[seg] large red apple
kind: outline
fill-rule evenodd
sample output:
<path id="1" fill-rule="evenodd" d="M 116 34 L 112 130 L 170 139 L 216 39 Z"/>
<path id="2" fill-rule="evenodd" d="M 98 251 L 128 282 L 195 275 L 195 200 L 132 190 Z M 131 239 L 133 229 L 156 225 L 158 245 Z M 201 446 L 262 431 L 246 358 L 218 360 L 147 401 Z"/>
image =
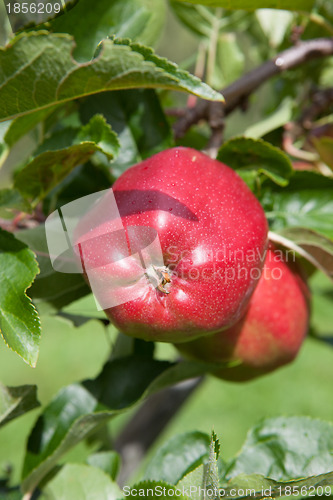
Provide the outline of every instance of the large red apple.
<path id="1" fill-rule="evenodd" d="M 178 147 L 161 152 L 129 169 L 120 176 L 107 196 L 82 219 L 76 230 L 76 238 L 86 275 L 101 306 L 114 324 L 126 334 L 147 340 L 181 342 L 226 328 L 238 321 L 244 313 L 257 282 L 264 260 L 267 243 L 267 223 L 262 207 L 237 173 L 225 165 L 193 149 Z M 119 211 L 119 219 L 109 211 L 113 195 Z"/>
<path id="2" fill-rule="evenodd" d="M 309 319 L 309 291 L 298 266 L 292 259 L 292 254 L 288 255 L 289 263 L 285 260 L 281 251 L 272 247 L 268 249 L 262 275 L 251 299 L 247 313 L 241 320 L 232 327 L 224 331 L 177 346 L 181 352 L 194 358 L 206 361 L 219 362 L 234 361 L 234 366 L 219 369 L 214 375 L 224 379 L 238 381 L 251 379 L 269 372 L 292 361 L 298 353 L 308 329 Z"/>

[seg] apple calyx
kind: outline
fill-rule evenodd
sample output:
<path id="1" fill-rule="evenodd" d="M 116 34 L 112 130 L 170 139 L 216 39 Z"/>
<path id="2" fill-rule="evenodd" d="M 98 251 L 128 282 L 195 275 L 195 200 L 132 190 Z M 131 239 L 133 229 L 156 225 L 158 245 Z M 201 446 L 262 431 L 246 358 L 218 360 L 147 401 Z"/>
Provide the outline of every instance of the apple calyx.
<path id="1" fill-rule="evenodd" d="M 171 292 L 164 287 L 171 283 L 171 279 L 169 271 L 166 266 L 160 268 L 153 265 L 146 269 L 145 274 L 151 284 L 161 292 L 167 295 Z"/>

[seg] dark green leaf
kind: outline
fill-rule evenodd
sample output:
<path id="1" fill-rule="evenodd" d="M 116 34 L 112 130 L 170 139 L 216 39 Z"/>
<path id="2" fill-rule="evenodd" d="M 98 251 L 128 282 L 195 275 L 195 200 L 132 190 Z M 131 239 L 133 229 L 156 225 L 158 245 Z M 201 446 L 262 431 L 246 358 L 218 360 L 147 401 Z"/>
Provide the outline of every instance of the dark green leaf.
<path id="1" fill-rule="evenodd" d="M 197 431 L 180 434 L 172 438 L 160 448 L 151 459 L 147 467 L 144 475 L 144 479 L 155 480 L 162 480 L 172 484 L 176 484 L 186 475 L 204 462 L 208 458 L 209 452 L 210 440 L 208 435 Z"/>
<path id="2" fill-rule="evenodd" d="M 296 228 L 282 229 L 278 234 L 270 232 L 269 237 L 271 240 L 281 244 L 299 253 L 303 257 L 313 264 L 317 268 L 322 271 L 333 280 L 333 241 L 309 229 L 294 227 Z"/>
<path id="3" fill-rule="evenodd" d="M 0 500 L 22 500 L 22 495 L 20 490 L 17 486 L 17 488 L 11 488 L 9 489 L 5 488 L 3 489 L 4 490 L 0 489 Z"/>
<path id="4" fill-rule="evenodd" d="M 78 443 L 84 439 L 100 425 L 104 424 L 111 418 L 130 407 L 150 394 L 160 389 L 177 382 L 203 374 L 212 366 L 201 363 L 189 362 L 184 362 L 172 365 L 168 362 L 152 360 L 148 357 L 130 357 L 120 358 L 107 362 L 101 374 L 95 379 L 63 388 L 45 409 L 38 419 L 28 441 L 28 447 L 24 462 L 22 487 L 25 492 L 32 491 L 57 463 L 61 456 Z"/>
<path id="5" fill-rule="evenodd" d="M 224 144 L 220 149 L 218 155 L 218 160 L 222 161 L 234 169 L 240 172 L 244 171 L 246 172 L 255 170 L 259 174 L 263 174 L 279 185 L 286 186 L 292 173 L 292 168 L 291 163 L 287 156 L 278 148 L 273 146 L 269 143 L 259 139 L 255 140 L 250 138 L 240 138 L 232 139 Z"/>
<path id="6" fill-rule="evenodd" d="M 31 208 L 28 202 L 22 197 L 18 191 L 14 189 L 7 188 L 0 190 L 0 213 L 4 212 L 4 217 L 6 212 L 15 209 L 24 212 L 29 212 Z"/>
<path id="7" fill-rule="evenodd" d="M 0 85 L 1 96 L 0 111 L 0 120 L 4 120 L 63 102 L 87 95 L 110 90 L 146 87 L 164 88 L 189 92 L 207 99 L 221 101 L 222 96 L 196 78 L 167 60 L 159 57 L 151 49 L 125 39 L 110 39 L 103 41 L 99 55 L 89 63 L 79 64 L 73 59 L 72 52 L 74 44 L 73 39 L 67 35 L 57 34 L 47 34 L 43 32 L 33 32 L 16 37 L 16 41 L 4 49 L 0 49 L 0 65 L 3 69 Z M 16 64 L 12 65 L 14 59 Z"/>
<path id="8" fill-rule="evenodd" d="M 255 473 L 278 480 L 287 480 L 322 474 L 332 471 L 333 467 L 333 424 L 319 420 L 303 417 L 279 417 L 267 419 L 250 430 L 240 453 L 229 465 L 226 476 L 230 478 L 242 473 L 249 474 Z"/>
<path id="9" fill-rule="evenodd" d="M 301 227 L 313 230 L 333 239 L 333 179 L 324 176 L 313 172 L 297 171 L 292 177 L 287 187 L 283 189 L 273 186 L 266 185 L 261 200 L 268 218 L 274 231 L 278 231 L 283 228 L 296 227 Z"/>
<path id="10" fill-rule="evenodd" d="M 41 109 L 33 113 L 18 118 L 12 121 L 9 128 L 6 133 L 4 139 L 8 146 L 11 147 L 22 137 L 36 126 L 37 124 L 41 122 L 46 118 L 58 108 L 58 106 L 54 106 L 45 109 Z"/>
<path id="11" fill-rule="evenodd" d="M 0 427 L 14 419 L 41 405 L 37 399 L 37 387 L 33 385 L 28 385 L 13 387 L 7 387 L 0 383 Z"/>
<path id="12" fill-rule="evenodd" d="M 74 52 L 74 57 L 81 61 L 93 58 L 95 48 L 101 40 L 111 35 L 128 38 L 150 46 L 154 44 L 159 37 L 164 23 L 165 13 L 165 0 L 126 0 L 100 0 L 96 3 L 86 0 L 80 0 L 75 6 L 63 15 L 56 18 L 46 25 L 47 29 L 55 33 L 68 33 L 74 37 L 76 44 Z"/>
<path id="13" fill-rule="evenodd" d="M 33 160 L 20 171 L 15 178 L 14 186 L 24 196 L 34 202 L 42 199 L 78 165 L 87 161 L 99 148 L 92 142 L 87 142 L 80 144 L 71 146 L 65 149 L 61 150 L 42 153 Z"/>
<path id="14" fill-rule="evenodd" d="M 30 299 L 25 293 L 39 271 L 38 266 L 33 253 L 26 245 L 19 241 L 11 234 L 0 229 L 0 273 L 1 277 L 0 300 L 0 330 L 6 344 L 29 364 L 34 367 L 37 361 L 39 349 L 40 335 L 41 331 L 39 318 L 37 312 Z"/>
<path id="15" fill-rule="evenodd" d="M 234 0 L 236 1 L 228 0 L 177 0 L 182 2 L 185 1 L 189 3 L 200 4 L 206 6 L 216 7 L 220 7 L 228 9 L 236 9 L 253 10 L 261 8 L 273 8 L 291 10 L 310 11 L 314 4 L 314 0 L 295 0 L 291 3 L 290 1 L 286 0 Z"/>
<path id="16" fill-rule="evenodd" d="M 100 469 L 104 471 L 112 480 L 116 479 L 120 466 L 120 457 L 118 453 L 114 451 L 107 451 L 103 452 L 100 452 L 90 455 L 87 460 L 87 463 L 92 466 Z"/>
<path id="17" fill-rule="evenodd" d="M 44 225 L 38 227 L 18 232 L 17 237 L 31 248 L 35 252 L 40 269 L 40 273 L 29 290 L 29 294 L 39 308 L 44 302 L 50 304 L 56 311 L 76 300 L 90 293 L 90 289 L 84 280 L 82 274 L 75 274 L 61 273 L 54 270 L 50 261 Z"/>
<path id="18" fill-rule="evenodd" d="M 99 151 L 103 153 L 110 159 L 117 155 L 118 151 L 119 145 L 116 135 L 112 132 L 110 127 L 101 115 L 95 115 L 91 119 L 78 133 L 71 129 L 72 134 L 68 134 L 73 145 L 53 151 L 48 151 L 42 152 L 37 156 L 16 175 L 14 186 L 24 196 L 34 201 L 42 199 L 55 187 L 78 165 L 87 161 L 95 152 Z M 61 136 L 63 139 L 63 134 L 61 131 Z"/>
<path id="19" fill-rule="evenodd" d="M 66 464 L 56 476 L 48 484 L 43 492 L 42 499 L 47 500 L 91 500 L 95 498 L 99 500 L 115 500 L 121 498 L 121 491 L 118 485 L 114 482 L 101 470 L 87 465 L 77 464 Z"/>
<path id="20" fill-rule="evenodd" d="M 160 151 L 173 146 L 172 134 L 155 91 L 150 89 L 130 90 L 109 92 L 88 97 L 83 102 L 80 107 L 80 115 L 83 122 L 87 122 L 94 114 L 103 110 L 103 114 L 113 130 L 117 133 L 120 144 L 120 151 L 118 156 L 111 166 L 113 175 L 117 177 L 128 167 Z"/>

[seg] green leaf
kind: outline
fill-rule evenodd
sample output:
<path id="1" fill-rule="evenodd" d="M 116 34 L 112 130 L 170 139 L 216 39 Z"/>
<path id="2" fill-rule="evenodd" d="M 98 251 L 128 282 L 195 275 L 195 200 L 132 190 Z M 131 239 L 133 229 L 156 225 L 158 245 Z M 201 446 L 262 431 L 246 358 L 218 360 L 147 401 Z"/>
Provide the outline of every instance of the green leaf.
<path id="1" fill-rule="evenodd" d="M 215 15 L 215 10 L 211 8 L 207 7 L 203 5 L 191 5 L 188 3 L 183 3 L 176 0 L 171 0 L 170 4 L 174 12 L 182 23 L 188 28 L 195 34 L 205 38 L 210 39 L 212 32 L 212 27 L 217 21 Z"/>
<path id="2" fill-rule="evenodd" d="M 81 142 L 87 142 L 92 141 L 98 146 L 98 150 L 102 152 L 110 159 L 114 158 L 118 154 L 119 144 L 116 134 L 112 131 L 110 125 L 106 121 L 105 117 L 100 114 L 95 114 L 86 125 L 82 127 L 77 136 L 77 140 Z"/>
<path id="3" fill-rule="evenodd" d="M 216 17 L 216 9 L 214 8 L 196 4 L 184 3 L 177 0 L 171 0 L 170 4 L 174 12 L 180 21 L 195 34 L 208 40 L 217 33 L 222 33 L 226 31 L 234 31 L 236 24 L 240 29 L 240 22 L 249 18 L 249 13 L 243 12 L 223 12 L 223 16 Z"/>
<path id="4" fill-rule="evenodd" d="M 209 80 L 214 88 L 223 88 L 241 76 L 244 70 L 245 58 L 244 53 L 237 40 L 235 33 L 222 33 L 218 38 L 216 50 L 216 56 L 213 74 L 211 75 Z"/>
<path id="5" fill-rule="evenodd" d="M 178 489 L 180 489 L 186 493 L 186 496 L 191 498 L 193 500 L 200 500 L 204 497 L 202 488 L 203 488 L 204 465 L 201 465 L 195 469 L 191 472 L 190 472 L 176 485 Z"/>
<path id="6" fill-rule="evenodd" d="M 123 489 L 126 498 L 132 499 L 136 499 L 139 497 L 148 497 L 153 499 L 164 498 L 169 498 L 172 500 L 181 499 L 186 499 L 187 497 L 183 495 L 182 490 L 174 486 L 163 481 L 150 481 L 142 481 L 131 486 L 125 486 Z"/>
<path id="7" fill-rule="evenodd" d="M 47 500 L 90 500 L 94 499 L 103 500 L 116 500 L 122 497 L 120 487 L 114 482 L 101 470 L 87 465 L 79 464 L 66 464 L 56 476 L 48 484 L 43 492 L 42 499 Z"/>
<path id="8" fill-rule="evenodd" d="M 95 152 L 99 151 L 103 153 L 110 159 L 117 155 L 118 151 L 119 145 L 116 135 L 114 134 L 102 115 L 94 115 L 86 126 L 85 125 L 73 139 L 74 144 L 63 149 L 42 152 L 37 156 L 17 174 L 15 178 L 14 187 L 25 197 L 36 203 L 36 201 L 45 198 L 48 193 L 55 187 L 78 165 L 87 161 Z"/>
<path id="9" fill-rule="evenodd" d="M 22 496 L 21 492 L 19 488 L 13 488 L 7 489 L 7 487 L 4 491 L 0 490 L 0 500 L 22 500 Z"/>
<path id="10" fill-rule="evenodd" d="M 164 24 L 166 9 L 165 0 L 126 0 L 100 0 L 96 3 L 86 0 L 80 0 L 74 7 L 61 16 L 57 17 L 45 26 L 48 30 L 54 33 L 68 33 L 74 37 L 76 44 L 73 56 L 80 61 L 92 59 L 96 47 L 100 41 L 108 36 L 127 37 L 135 41 L 151 46 L 156 42 L 160 35 Z"/>
<path id="11" fill-rule="evenodd" d="M 109 92 L 88 97 L 82 103 L 80 107 L 80 117 L 85 124 L 94 114 L 103 110 L 103 114 L 110 125 L 117 134 L 120 145 L 119 157 L 111 164 L 112 174 L 117 177 L 128 167 L 160 151 L 173 146 L 173 142 L 171 130 L 164 114 L 156 92 L 152 89 L 132 89 L 130 90 Z"/>
<path id="12" fill-rule="evenodd" d="M 22 487 L 25 492 L 33 491 L 40 482 L 53 468 L 57 463 L 61 456 L 85 438 L 99 426 L 106 423 L 110 419 L 121 412 L 126 410 L 150 394 L 167 386 L 203 374 L 210 368 L 216 369 L 216 365 L 192 362 L 184 362 L 173 365 L 165 361 L 157 361 L 144 356 L 134 357 L 130 356 L 126 358 L 118 358 L 106 363 L 101 373 L 96 379 L 85 381 L 81 384 L 74 384 L 62 389 L 45 409 L 38 419 L 30 435 L 23 468 L 23 480 Z"/>
<path id="13" fill-rule="evenodd" d="M 276 48 L 282 43 L 285 36 L 291 24 L 294 19 L 294 14 L 285 10 L 276 10 L 268 9 L 264 8 L 255 13 L 261 28 L 265 34 L 269 42 L 269 45 Z"/>
<path id="14" fill-rule="evenodd" d="M 284 125 L 292 119 L 292 113 L 294 105 L 293 99 L 289 97 L 285 97 L 277 107 L 274 107 L 274 111 L 270 114 L 261 118 L 262 119 L 257 119 L 255 123 L 249 126 L 244 132 L 244 136 L 253 138 L 257 139 L 271 132 Z"/>
<path id="15" fill-rule="evenodd" d="M 25 200 L 17 190 L 9 188 L 4 189 L 0 190 L 0 214 L 4 217 L 8 217 L 9 212 L 14 209 L 24 212 L 30 212 L 31 208 L 29 203 Z"/>
<path id="16" fill-rule="evenodd" d="M 16 119 L 12 121 L 4 137 L 6 144 L 11 147 L 22 137 L 29 132 L 45 119 L 59 107 L 57 105 L 52 107 L 52 106 L 45 109 L 41 109 L 28 115 L 25 115 Z"/>
<path id="17" fill-rule="evenodd" d="M 41 405 L 37 399 L 37 387 L 34 385 L 28 385 L 13 387 L 7 387 L 0 383 L 0 427 L 12 420 Z"/>
<path id="18" fill-rule="evenodd" d="M 144 479 L 155 480 L 162 480 L 172 484 L 178 483 L 182 478 L 201 464 L 208 458 L 209 452 L 210 440 L 208 435 L 197 431 L 194 431 L 175 436 L 168 441 L 157 451 L 148 464 L 144 475 Z"/>
<path id="19" fill-rule="evenodd" d="M 48 303 L 57 311 L 79 298 L 91 293 L 90 289 L 84 280 L 82 274 L 75 274 L 61 273 L 54 270 L 50 261 L 44 225 L 39 226 L 31 229 L 20 231 L 16 234 L 18 239 L 25 243 L 35 252 L 40 270 L 40 272 L 29 290 L 29 294 L 40 309 L 42 304 Z"/>
<path id="20" fill-rule="evenodd" d="M 107 451 L 95 453 L 89 456 L 87 460 L 88 465 L 98 468 L 102 470 L 113 480 L 115 480 L 119 471 L 120 465 L 120 457 L 118 453 L 114 451 Z"/>
<path id="21" fill-rule="evenodd" d="M 219 453 L 219 443 L 215 433 L 213 431 L 211 438 L 208 461 L 204 466 L 203 487 L 206 491 L 206 495 L 205 495 L 208 500 L 213 500 L 219 497 L 218 493 L 219 489 L 219 482 L 218 465 L 217 460 Z"/>
<path id="22" fill-rule="evenodd" d="M 22 357 L 24 361 L 34 367 L 37 362 L 41 330 L 39 318 L 37 312 L 30 299 L 25 293 L 39 271 L 37 263 L 34 255 L 25 244 L 19 241 L 11 234 L 0 229 L 0 270 L 1 277 L 0 300 L 0 330 L 6 344 L 14 351 Z"/>
<path id="23" fill-rule="evenodd" d="M 14 187 L 25 197 L 34 203 L 46 197 L 49 192 L 59 183 L 78 165 L 87 161 L 99 148 L 92 142 L 87 142 L 80 144 L 71 146 L 65 149 L 56 151 L 46 152 L 39 155 L 21 170 L 15 177 Z"/>
<path id="24" fill-rule="evenodd" d="M 4 69 L 0 78 L 1 101 L 0 106 L 0 120 L 5 120 L 66 101 L 107 90 L 147 87 L 164 88 L 190 92 L 200 97 L 216 101 L 222 101 L 223 97 L 198 79 L 167 60 L 159 57 L 151 49 L 125 39 L 108 39 L 103 41 L 99 55 L 89 63 L 80 64 L 73 59 L 72 52 L 74 45 L 73 39 L 69 35 L 55 34 L 48 34 L 44 32 L 32 32 L 20 36 L 4 49 L 0 49 L 0 66 Z"/>
<path id="25" fill-rule="evenodd" d="M 287 187 L 281 189 L 266 182 L 260 200 L 265 210 L 267 218 L 270 221 L 272 230 L 279 231 L 283 228 L 298 227 L 308 228 L 321 234 L 329 238 L 333 239 L 333 179 L 313 172 L 298 171 L 293 174 Z"/>
<path id="26" fill-rule="evenodd" d="M 235 459 L 231 461 L 227 470 L 226 479 L 230 478 L 242 473 L 249 474 L 255 473 L 278 480 L 287 480 L 322 474 L 332 471 L 333 467 L 333 424 L 319 420 L 303 417 L 279 417 L 265 420 L 251 429 L 241 451 Z"/>
<path id="27" fill-rule="evenodd" d="M 255 170 L 259 174 L 263 174 L 269 178 L 274 182 L 281 186 L 286 186 L 292 173 L 292 166 L 288 157 L 278 148 L 265 141 L 239 137 L 226 142 L 220 149 L 218 155 L 218 160 L 225 163 L 240 173 L 244 171 L 247 172 Z"/>
<path id="28" fill-rule="evenodd" d="M 297 252 L 333 280 L 333 241 L 309 229 L 294 227 L 296 228 L 283 229 L 277 234 L 270 231 L 269 235 L 270 240 L 277 242 Z"/>
<path id="29" fill-rule="evenodd" d="M 177 1 L 205 5 L 203 6 L 217 7 L 221 7 L 227 9 L 236 9 L 253 10 L 261 8 L 271 8 L 291 10 L 310 11 L 314 4 L 314 0 L 295 0 L 291 3 L 290 1 L 286 0 L 234 0 L 236 1 L 228 0 L 179 0 Z"/>
<path id="30" fill-rule="evenodd" d="M 312 141 L 318 152 L 322 161 L 327 164 L 327 165 L 333 169 L 333 139 L 330 137 L 323 137 L 319 139 L 314 137 Z"/>

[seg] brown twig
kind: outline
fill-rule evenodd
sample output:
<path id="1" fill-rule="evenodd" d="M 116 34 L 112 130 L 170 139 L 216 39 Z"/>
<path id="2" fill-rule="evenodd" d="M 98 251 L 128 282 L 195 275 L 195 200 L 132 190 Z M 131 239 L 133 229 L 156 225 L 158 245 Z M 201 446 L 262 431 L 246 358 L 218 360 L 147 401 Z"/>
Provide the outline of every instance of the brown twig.
<path id="1" fill-rule="evenodd" d="M 147 451 L 177 412 L 187 400 L 190 395 L 197 389 L 203 380 L 202 377 L 189 380 L 167 388 L 149 397 L 137 411 L 127 424 L 115 441 L 114 446 L 115 450 L 120 453 L 122 461 L 122 467 L 117 481 L 120 486 L 123 486 L 137 468 Z"/>
<path id="2" fill-rule="evenodd" d="M 200 100 L 194 108 L 188 109 L 184 115 L 174 124 L 174 133 L 176 138 L 182 137 L 191 126 L 204 119 L 210 124 L 210 119 L 215 108 L 220 108 L 223 115 L 226 116 L 246 101 L 250 94 L 256 90 L 265 82 L 271 78 L 283 72 L 294 68 L 312 59 L 329 56 L 333 54 L 333 38 L 320 38 L 307 41 L 300 42 L 296 45 L 278 54 L 275 58 L 264 63 L 243 76 L 225 88 L 221 91 L 225 98 L 225 103 L 218 103 Z"/>
<path id="3" fill-rule="evenodd" d="M 333 88 L 328 88 L 324 89 L 319 89 L 314 92 L 311 97 L 311 104 L 303 111 L 299 121 L 303 129 L 310 129 L 313 125 L 313 121 L 331 105 L 333 104 Z"/>

